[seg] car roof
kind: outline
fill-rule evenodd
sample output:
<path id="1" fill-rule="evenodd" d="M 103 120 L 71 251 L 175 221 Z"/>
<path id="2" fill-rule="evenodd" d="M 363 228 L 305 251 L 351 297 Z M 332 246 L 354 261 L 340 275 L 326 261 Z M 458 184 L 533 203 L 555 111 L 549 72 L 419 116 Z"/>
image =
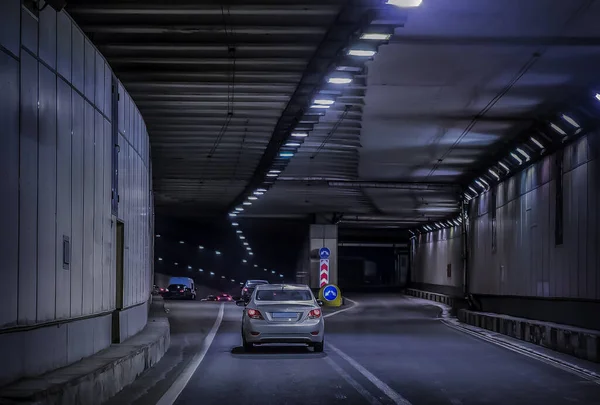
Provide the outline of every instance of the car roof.
<path id="1" fill-rule="evenodd" d="M 267 284 L 270 283 L 266 280 L 247 280 L 246 284 L 247 283 L 263 283 Z"/>
<path id="2" fill-rule="evenodd" d="M 257 290 L 279 290 L 283 289 L 290 290 L 310 290 L 310 286 L 303 284 L 264 284 L 256 287 Z"/>

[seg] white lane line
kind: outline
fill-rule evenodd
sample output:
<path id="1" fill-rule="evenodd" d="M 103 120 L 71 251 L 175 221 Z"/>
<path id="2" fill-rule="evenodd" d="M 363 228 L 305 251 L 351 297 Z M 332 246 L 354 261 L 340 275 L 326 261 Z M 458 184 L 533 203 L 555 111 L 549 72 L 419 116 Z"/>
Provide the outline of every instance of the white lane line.
<path id="1" fill-rule="evenodd" d="M 412 405 L 409 401 L 403 397 L 365 368 L 349 356 L 336 347 L 328 342 L 327 347 L 335 352 L 366 378 L 374 385 L 392 400 L 395 404 L 400 405 Z"/>
<path id="2" fill-rule="evenodd" d="M 219 312 L 211 330 L 205 338 L 203 342 L 201 351 L 197 354 L 195 356 L 164 395 L 159 400 L 156 405 L 170 405 L 174 404 L 176 400 L 188 383 L 196 370 L 203 360 L 213 341 L 222 322 L 224 313 L 224 304 L 220 304 Z"/>
<path id="3" fill-rule="evenodd" d="M 357 302 L 348 298 L 344 298 L 347 300 L 352 303 L 354 304 L 351 306 L 335 312 L 327 314 L 323 316 L 325 318 L 353 309 L 359 306 L 360 304 Z"/>
<path id="4" fill-rule="evenodd" d="M 339 366 L 331 359 L 329 357 L 325 357 L 324 360 L 349 384 L 367 400 L 370 405 L 382 405 L 382 403 L 367 390 L 355 380 Z"/>

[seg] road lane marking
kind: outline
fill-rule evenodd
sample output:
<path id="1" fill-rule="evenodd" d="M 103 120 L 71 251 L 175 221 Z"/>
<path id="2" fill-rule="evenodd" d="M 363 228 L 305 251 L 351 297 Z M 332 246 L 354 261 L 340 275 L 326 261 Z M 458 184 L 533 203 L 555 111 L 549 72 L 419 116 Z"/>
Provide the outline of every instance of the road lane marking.
<path id="1" fill-rule="evenodd" d="M 400 405 L 412 405 L 408 400 L 403 397 L 365 368 L 349 356 L 336 347 L 330 343 L 326 345 L 335 352 L 366 378 L 381 391 L 391 399 L 395 404 Z"/>
<path id="2" fill-rule="evenodd" d="M 203 341 L 201 351 L 195 355 L 191 362 L 186 367 L 167 391 L 159 400 L 156 405 L 173 405 L 177 399 L 189 382 L 191 378 L 203 360 L 211 345 L 215 337 L 222 322 L 224 314 L 224 304 L 220 304 L 219 312 L 211 330 L 210 331 Z"/>
<path id="3" fill-rule="evenodd" d="M 355 308 L 359 306 L 360 304 L 357 302 L 348 298 L 344 298 L 347 300 L 353 303 L 353 305 L 347 308 L 342 309 L 325 315 L 322 317 L 326 318 Z"/>
<path id="4" fill-rule="evenodd" d="M 382 403 L 367 390 L 354 379 L 336 363 L 328 357 L 323 358 L 339 375 L 368 401 L 370 405 L 382 405 Z"/>

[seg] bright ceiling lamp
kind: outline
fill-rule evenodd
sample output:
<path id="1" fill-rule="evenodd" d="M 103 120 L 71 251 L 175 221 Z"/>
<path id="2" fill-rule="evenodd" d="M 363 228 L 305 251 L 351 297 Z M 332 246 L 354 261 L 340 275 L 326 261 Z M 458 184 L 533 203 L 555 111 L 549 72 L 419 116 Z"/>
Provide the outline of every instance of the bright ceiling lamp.
<path id="1" fill-rule="evenodd" d="M 600 93 L 596 93 L 595 96 L 595 97 L 599 102 L 600 100 Z"/>
<path id="2" fill-rule="evenodd" d="M 330 105 L 313 104 L 309 107 L 311 108 L 320 109 L 326 109 L 330 108 Z"/>
<path id="3" fill-rule="evenodd" d="M 259 266 L 256 264 L 254 264 L 254 267 L 257 268 Z"/>
<path id="4" fill-rule="evenodd" d="M 467 187 L 476 195 L 478 195 L 478 192 L 471 186 Z"/>
<path id="5" fill-rule="evenodd" d="M 510 170 L 509 167 L 502 162 L 499 162 L 499 165 L 505 169 L 507 173 L 511 171 Z"/>
<path id="6" fill-rule="evenodd" d="M 544 149 L 544 148 L 543 144 L 536 139 L 537 138 L 532 137 L 530 138 L 533 143 L 537 145 L 540 149 Z"/>
<path id="7" fill-rule="evenodd" d="M 485 179 L 482 178 L 478 179 L 482 182 L 489 188 L 490 185 L 489 184 Z"/>
<path id="8" fill-rule="evenodd" d="M 315 99 L 313 103 L 313 104 L 322 105 L 332 105 L 336 102 L 334 100 L 328 99 Z"/>
<path id="9" fill-rule="evenodd" d="M 250 246 L 246 247 L 246 250 L 250 251 L 252 249 L 249 247 Z"/>
<path id="10" fill-rule="evenodd" d="M 291 135 L 292 137 L 296 137 L 303 138 L 308 136 L 308 133 L 306 132 L 292 132 Z M 259 189 L 258 191 L 260 191 Z"/>
<path id="11" fill-rule="evenodd" d="M 241 234 L 243 232 L 241 230 L 237 230 L 236 232 L 237 234 Z"/>
<path id="12" fill-rule="evenodd" d="M 554 123 L 550 123 L 550 127 L 557 132 L 562 135 L 565 136 L 568 134 Z"/>
<path id="13" fill-rule="evenodd" d="M 386 4 L 392 5 L 403 8 L 413 7 L 417 7 L 421 5 L 422 1 L 423 0 L 387 0 Z"/>
<path id="14" fill-rule="evenodd" d="M 343 77 L 331 77 L 326 81 L 331 84 L 348 84 L 352 82 L 352 80 L 351 78 Z"/>
<path id="15" fill-rule="evenodd" d="M 576 128 L 580 128 L 580 126 L 574 119 L 569 116 L 565 114 L 562 114 L 561 117 L 564 120 L 574 127 Z"/>
<path id="16" fill-rule="evenodd" d="M 255 254 L 253 252 L 249 252 L 249 255 L 253 256 Z"/>
<path id="17" fill-rule="evenodd" d="M 510 154 L 514 159 L 518 161 L 519 164 L 522 164 L 523 163 L 522 159 L 517 156 L 514 152 L 511 152 Z"/>
<path id="18" fill-rule="evenodd" d="M 243 201 L 243 205 L 248 206 L 252 205 L 253 204 L 249 201 L 245 201 L 244 203 Z"/>
<path id="19" fill-rule="evenodd" d="M 247 260 L 245 259 L 242 260 L 243 263 L 247 263 Z"/>
<path id="20" fill-rule="evenodd" d="M 350 56 L 363 57 L 371 57 L 375 55 L 377 51 L 372 50 L 360 49 L 350 49 L 347 54 Z"/>
<path id="21" fill-rule="evenodd" d="M 235 227 L 239 226 L 239 223 L 235 222 L 234 221 L 231 225 Z"/>
<path id="22" fill-rule="evenodd" d="M 272 173 L 267 173 L 267 175 L 265 176 L 270 177 L 278 177 L 278 174 Z"/>
<path id="23" fill-rule="evenodd" d="M 244 246 L 248 246 L 249 245 L 248 242 L 244 242 L 243 244 Z"/>
<path id="24" fill-rule="evenodd" d="M 263 188 L 260 188 L 255 191 L 258 192 L 265 193 L 267 190 Z"/>
<path id="25" fill-rule="evenodd" d="M 264 192 L 260 191 L 255 191 L 252 193 L 256 196 L 259 196 L 264 194 Z"/>
<path id="26" fill-rule="evenodd" d="M 363 33 L 360 37 L 361 40 L 370 40 L 383 41 L 387 41 L 390 39 L 391 35 L 392 34 L 373 33 Z"/>
<path id="27" fill-rule="evenodd" d="M 199 244 L 199 249 L 203 250 L 204 248 L 204 246 L 200 245 Z"/>
<path id="28" fill-rule="evenodd" d="M 293 153 L 289 152 L 282 152 L 278 155 L 281 157 L 293 157 L 294 155 Z"/>
<path id="29" fill-rule="evenodd" d="M 278 174 L 282 172 L 279 170 L 270 170 L 269 173 L 276 174 Z"/>
<path id="30" fill-rule="evenodd" d="M 236 207 L 235 210 L 239 212 L 245 211 L 244 210 L 244 208 L 240 207 Z"/>
<path id="31" fill-rule="evenodd" d="M 497 180 L 500 180 L 500 176 L 493 170 L 491 169 L 492 168 L 488 169 L 489 173 L 493 175 Z"/>
<path id="32" fill-rule="evenodd" d="M 233 212 L 228 214 L 230 215 L 228 216 L 232 217 L 236 217 L 237 215 L 237 213 Z"/>
<path id="33" fill-rule="evenodd" d="M 256 200 L 259 198 L 255 196 L 250 196 L 249 195 L 248 200 Z"/>
<path id="34" fill-rule="evenodd" d="M 515 149 L 528 161 L 530 160 L 530 156 L 522 149 L 520 148 Z"/>
<path id="35" fill-rule="evenodd" d="M 486 189 L 486 187 L 481 181 L 477 180 L 474 182 L 484 189 Z"/>
<path id="36" fill-rule="evenodd" d="M 297 142 L 289 142 L 284 145 L 287 147 L 299 147 L 301 144 Z"/>
<path id="37" fill-rule="evenodd" d="M 245 236 L 241 235 L 238 237 L 242 240 L 245 240 Z"/>

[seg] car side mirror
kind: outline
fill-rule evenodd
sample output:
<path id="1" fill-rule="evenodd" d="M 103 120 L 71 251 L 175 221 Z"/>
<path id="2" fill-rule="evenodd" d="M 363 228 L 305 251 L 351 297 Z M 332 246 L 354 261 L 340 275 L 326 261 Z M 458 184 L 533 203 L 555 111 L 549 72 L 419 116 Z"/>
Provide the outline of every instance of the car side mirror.
<path id="1" fill-rule="evenodd" d="M 246 306 L 247 304 L 248 303 L 244 300 L 238 300 L 237 302 L 236 300 L 236 305 L 239 306 Z"/>
<path id="2" fill-rule="evenodd" d="M 321 300 L 317 300 L 317 302 L 319 306 L 323 306 L 324 304 L 325 303 Z"/>

